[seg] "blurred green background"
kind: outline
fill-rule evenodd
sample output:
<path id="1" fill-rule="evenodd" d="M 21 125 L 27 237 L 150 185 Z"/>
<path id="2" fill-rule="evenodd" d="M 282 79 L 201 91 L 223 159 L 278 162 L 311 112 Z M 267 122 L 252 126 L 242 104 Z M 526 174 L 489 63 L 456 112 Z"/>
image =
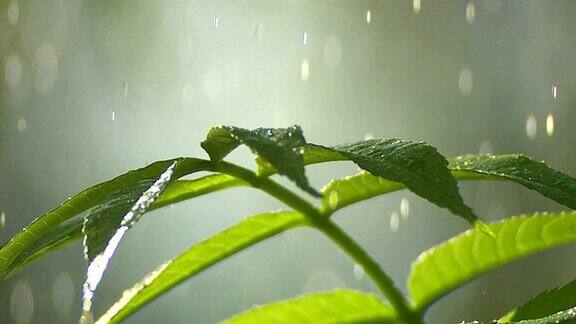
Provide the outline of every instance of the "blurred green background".
<path id="1" fill-rule="evenodd" d="M 205 156 L 198 144 L 211 125 L 224 123 L 247 127 L 301 125 L 309 141 L 329 145 L 373 137 L 395 137 L 429 141 L 448 157 L 468 153 L 527 153 L 575 176 L 576 63 L 576 1 L 515 1 L 493 0 L 452 1 L 411 0 L 407 1 L 291 1 L 0 0 L 0 245 L 39 215 L 83 188 L 156 160 L 178 156 Z M 355 265 L 326 239 L 313 230 L 299 229 L 282 235 L 238 255 L 174 289 L 129 319 L 128 323 L 212 323 L 252 306 L 312 291 L 344 287 L 372 291 L 377 290 Z M 127 287 L 192 244 L 252 214 L 281 207 L 267 196 L 248 189 L 233 189 L 153 212 L 141 220 L 127 236 L 102 283 L 95 301 L 95 313 L 101 314 Z M 334 218 L 374 255 L 403 287 L 411 261 L 423 250 L 466 229 L 468 224 L 406 191 L 371 200 L 340 212 Z M 465 320 L 491 320 L 543 290 L 574 279 L 575 247 L 569 246 L 514 263 L 463 287 L 434 306 L 427 315 L 428 323 L 455 323 Z M 86 266 L 80 241 L 35 263 L 0 286 L 0 323 L 76 323 L 79 317 L 81 284 Z M 519 213 L 563 209 L 558 205 L 512 183 L 461 183 L 463 198 L 488 222 Z M 307 168 L 313 184 L 319 188 L 332 178 L 354 173 L 356 167 L 345 163 Z M 246 149 L 232 154 L 231 159 L 252 167 L 252 157 Z M 400 217 L 400 206 L 409 206 L 408 217 Z"/>

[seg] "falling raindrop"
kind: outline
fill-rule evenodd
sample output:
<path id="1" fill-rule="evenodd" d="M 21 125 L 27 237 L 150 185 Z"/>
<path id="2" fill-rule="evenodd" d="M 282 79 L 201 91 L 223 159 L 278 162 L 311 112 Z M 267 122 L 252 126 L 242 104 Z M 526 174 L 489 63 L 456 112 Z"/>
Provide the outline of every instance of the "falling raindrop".
<path id="1" fill-rule="evenodd" d="M 400 219 L 399 215 L 397 211 L 393 211 L 390 216 L 390 227 L 393 232 L 394 232 L 398 231 L 399 227 L 399 223 Z"/>
<path id="2" fill-rule="evenodd" d="M 554 132 L 554 118 L 552 114 L 551 113 L 547 116 L 546 121 L 546 131 L 548 136 L 553 136 Z"/>
<path id="3" fill-rule="evenodd" d="M 61 272 L 56 278 L 52 286 L 52 300 L 54 307 L 60 314 L 64 315 L 70 313 L 75 299 L 75 292 L 74 283 L 69 273 L 65 272 Z"/>
<path id="4" fill-rule="evenodd" d="M 366 13 L 366 23 L 369 24 L 371 23 L 372 15 L 371 16 L 371 12 L 369 9 Z"/>
<path id="5" fill-rule="evenodd" d="M 308 34 L 309 33 L 305 32 L 303 34 L 303 44 L 305 47 L 308 43 Z"/>
<path id="6" fill-rule="evenodd" d="M 359 264 L 354 264 L 354 268 L 353 270 L 354 276 L 357 281 L 361 281 L 363 278 L 365 274 L 364 268 Z"/>
<path id="7" fill-rule="evenodd" d="M 126 98 L 128 96 L 129 90 L 129 84 L 127 82 L 123 82 L 122 89 L 122 97 Z"/>
<path id="8" fill-rule="evenodd" d="M 259 44 L 262 40 L 263 34 L 263 30 L 262 23 L 258 22 L 254 24 L 252 32 L 253 36 Z"/>
<path id="9" fill-rule="evenodd" d="M 473 88 L 473 78 L 472 71 L 468 68 L 463 68 L 460 73 L 459 76 L 459 81 L 458 86 L 459 84 L 459 90 L 462 95 L 466 96 L 470 94 Z"/>
<path id="10" fill-rule="evenodd" d="M 413 0 L 413 10 L 415 14 L 419 14 L 421 10 L 421 0 Z"/>
<path id="11" fill-rule="evenodd" d="M 17 123 L 17 126 L 18 132 L 23 133 L 27 130 L 28 126 L 27 120 L 23 118 L 20 118 Z"/>
<path id="12" fill-rule="evenodd" d="M 410 206 L 409 201 L 407 197 L 403 197 L 400 202 L 400 214 L 404 220 L 405 219 L 408 218 L 410 210 Z"/>
<path id="13" fill-rule="evenodd" d="M 183 102 L 187 104 L 191 104 L 193 102 L 194 96 L 194 91 L 193 87 L 191 83 L 185 83 L 182 92 L 182 98 Z"/>
<path id="14" fill-rule="evenodd" d="M 7 19 L 10 25 L 16 25 L 19 19 L 20 10 L 19 5 L 17 1 L 11 1 L 8 6 L 7 15 Z"/>
<path id="15" fill-rule="evenodd" d="M 329 68 L 334 69 L 338 67 L 342 56 L 342 46 L 340 40 L 332 35 L 326 42 L 324 46 L 323 52 L 324 62 Z"/>
<path id="16" fill-rule="evenodd" d="M 310 72 L 310 65 L 308 59 L 304 58 L 301 64 L 300 74 L 301 78 L 302 81 L 306 82 L 309 80 Z"/>
<path id="17" fill-rule="evenodd" d="M 14 287 L 11 295 L 10 302 L 10 314 L 16 323 L 21 324 L 25 324 L 30 323 L 33 316 L 34 310 L 34 298 L 31 286 L 29 284 L 27 281 L 19 281 Z"/>
<path id="18" fill-rule="evenodd" d="M 115 115 L 115 111 L 116 110 L 112 109 L 110 114 L 112 122 L 113 121 L 115 121 L 116 113 Z"/>
<path id="19" fill-rule="evenodd" d="M 529 139 L 533 139 L 536 138 L 537 132 L 537 122 L 536 118 L 532 115 L 529 115 L 526 122 L 526 133 Z"/>
<path id="20" fill-rule="evenodd" d="M 213 20 L 214 25 L 217 29 L 219 26 L 219 17 L 216 15 L 214 15 Z"/>
<path id="21" fill-rule="evenodd" d="M 556 85 L 553 85 L 551 88 L 551 96 L 555 99 L 557 98 L 558 94 L 558 89 Z"/>
<path id="22" fill-rule="evenodd" d="M 3 229 L 5 227 L 6 223 L 6 214 L 4 212 L 0 212 L 0 229 Z"/>
<path id="23" fill-rule="evenodd" d="M 20 59 L 17 55 L 13 54 L 8 57 L 5 64 L 5 78 L 9 88 L 13 89 L 20 83 L 22 76 L 22 63 Z"/>
<path id="24" fill-rule="evenodd" d="M 466 20 L 468 24 L 472 24 L 474 22 L 475 18 L 475 8 L 473 3 L 471 2 L 469 2 L 466 7 L 465 13 L 466 17 Z"/>

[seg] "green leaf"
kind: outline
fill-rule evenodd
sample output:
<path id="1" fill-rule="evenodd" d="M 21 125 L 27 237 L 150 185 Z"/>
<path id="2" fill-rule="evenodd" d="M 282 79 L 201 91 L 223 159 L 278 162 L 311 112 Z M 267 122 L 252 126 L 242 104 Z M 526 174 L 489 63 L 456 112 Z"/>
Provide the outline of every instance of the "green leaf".
<path id="1" fill-rule="evenodd" d="M 234 177 L 224 174 L 214 174 L 192 180 L 180 180 L 170 183 L 166 189 L 158 199 L 151 207 L 150 210 L 152 210 L 179 202 L 185 200 L 211 193 L 217 191 L 240 186 L 247 186 L 247 183 Z"/>
<path id="2" fill-rule="evenodd" d="M 118 196 L 110 200 L 103 206 L 96 208 L 96 213 L 89 213 L 84 223 L 83 232 L 85 236 L 84 243 L 85 255 L 89 261 L 83 286 L 83 314 L 91 311 L 95 292 L 106 270 L 118 247 L 128 230 L 137 223 L 173 179 L 174 172 L 180 160 L 177 160 L 150 181 L 142 181 L 132 187 L 128 187 Z"/>
<path id="3" fill-rule="evenodd" d="M 0 249 L 0 282 L 4 280 L 8 274 L 12 274 L 17 265 L 11 264 L 17 259 L 23 261 L 19 256 L 25 250 L 29 251 L 30 256 L 38 257 L 38 248 L 35 252 L 29 250 L 29 246 L 34 246 L 41 249 L 39 245 L 34 242 L 38 240 L 45 242 L 60 242 L 52 247 L 58 246 L 76 236 L 71 233 L 60 235 L 58 231 L 52 231 L 67 220 L 97 205 L 101 204 L 115 196 L 123 189 L 134 185 L 143 180 L 151 179 L 164 170 L 176 160 L 180 161 L 174 173 L 175 178 L 197 171 L 209 169 L 210 165 L 206 161 L 190 158 L 180 158 L 156 162 L 140 169 L 130 171 L 111 180 L 96 185 L 86 189 L 65 201 L 61 205 L 41 216 L 16 235 Z M 54 240 L 43 236 L 48 233 L 60 237 Z M 68 229 L 73 228 L 66 225 Z"/>
<path id="4" fill-rule="evenodd" d="M 465 205 L 459 193 L 456 181 L 448 169 L 448 162 L 435 148 L 425 143 L 393 139 L 380 139 L 378 140 L 368 140 L 334 147 L 333 149 L 350 159 L 363 169 L 374 175 L 379 176 L 388 180 L 405 184 L 409 190 L 437 205 L 448 209 L 453 213 L 462 217 L 472 223 L 477 222 L 477 217 L 469 207 Z"/>
<path id="5" fill-rule="evenodd" d="M 348 158 L 334 150 L 326 147 L 314 144 L 308 143 L 303 146 L 303 155 L 304 165 L 309 165 L 329 162 L 340 161 L 347 161 Z M 269 163 L 267 161 L 260 158 L 256 159 L 259 168 L 258 173 L 263 176 L 268 176 L 276 173 L 275 168 Z"/>
<path id="6" fill-rule="evenodd" d="M 323 211 L 325 213 L 331 214 L 337 210 L 360 201 L 406 188 L 404 184 L 390 181 L 380 177 L 375 176 L 362 170 L 359 174 L 338 179 L 334 179 L 321 190 L 324 194 L 322 199 Z"/>
<path id="7" fill-rule="evenodd" d="M 534 324 L 548 324 L 567 323 L 574 324 L 576 319 L 576 307 L 574 307 L 542 318 L 522 320 L 518 322 L 508 322 L 511 323 Z"/>
<path id="8" fill-rule="evenodd" d="M 250 217 L 235 225 L 193 246 L 149 275 L 141 282 L 124 292 L 122 296 L 99 320 L 103 323 L 120 321 L 128 316 L 146 304 L 180 283 L 224 259 L 246 248 L 291 228 L 307 224 L 305 217 L 298 213 L 283 211 L 284 212 L 265 213 Z"/>
<path id="9" fill-rule="evenodd" d="M 85 217 L 75 216 L 57 225 L 46 231 L 35 240 L 24 248 L 13 261 L 4 271 L 4 278 L 7 278 L 37 258 L 43 255 L 58 249 L 68 243 L 82 237 L 82 230 Z M 221 174 L 215 174 L 192 180 L 178 180 L 170 183 L 162 194 L 150 208 L 150 211 L 188 199 L 228 188 L 246 185 L 243 181 L 227 175 Z M 118 217 L 113 223 L 119 224 Z"/>
<path id="10" fill-rule="evenodd" d="M 524 320 L 538 319 L 550 316 L 576 307 L 576 280 L 564 286 L 546 291 L 537 296 L 524 305 L 514 309 L 498 320 L 498 323 L 503 323 L 516 322 Z M 574 310 L 572 315 L 576 315 Z"/>
<path id="11" fill-rule="evenodd" d="M 530 189 L 538 191 L 543 195 L 563 205 L 576 209 L 576 179 L 553 169 L 544 162 L 537 162 L 523 155 L 518 155 L 467 155 L 453 159 L 450 163 L 450 168 L 456 171 L 465 171 L 472 172 L 491 177 L 499 177 L 514 181 Z"/>
<path id="12" fill-rule="evenodd" d="M 352 290 L 337 290 L 330 292 L 324 292 L 311 294 L 296 298 L 255 307 L 245 312 L 224 321 L 224 323 L 318 323 L 399 323 L 395 318 L 395 311 L 374 295 Z"/>
<path id="13" fill-rule="evenodd" d="M 231 126 L 218 126 L 211 129 L 208 134 L 206 140 L 201 143 L 201 145 L 213 161 L 219 162 L 238 146 L 242 144 L 246 145 L 257 155 L 268 162 L 276 169 L 278 173 L 287 177 L 294 182 L 303 190 L 315 196 L 321 196 L 318 192 L 310 186 L 305 175 L 303 156 L 303 148 L 306 142 L 301 129 L 297 126 L 273 129 L 267 128 L 260 128 L 253 130 L 248 130 Z"/>
<path id="14" fill-rule="evenodd" d="M 565 212 L 557 214 L 541 214 L 517 216 L 503 221 L 490 224 L 489 228 L 496 236 L 489 236 L 475 230 L 469 230 L 460 235 L 421 254 L 412 266 L 408 281 L 408 288 L 416 308 L 420 311 L 424 310 L 441 297 L 469 281 L 493 269 L 525 256 L 560 245 L 576 241 L 576 212 Z"/>
<path id="15" fill-rule="evenodd" d="M 119 228 L 124 217 L 128 213 L 140 196 L 154 184 L 154 179 L 143 180 L 136 184 L 125 188 L 114 197 L 102 204 L 91 209 L 85 218 L 82 230 L 84 237 L 84 252 L 87 260 L 91 262 L 102 250 L 108 243 L 116 230 Z"/>

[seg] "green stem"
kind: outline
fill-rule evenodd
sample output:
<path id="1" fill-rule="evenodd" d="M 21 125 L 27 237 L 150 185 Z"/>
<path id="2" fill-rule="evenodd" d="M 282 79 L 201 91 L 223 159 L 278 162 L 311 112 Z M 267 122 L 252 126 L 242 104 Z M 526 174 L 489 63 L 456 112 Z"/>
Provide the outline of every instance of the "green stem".
<path id="1" fill-rule="evenodd" d="M 221 162 L 214 167 L 214 171 L 224 173 L 241 179 L 249 183 L 250 185 L 263 191 L 290 207 L 306 216 L 313 226 L 319 230 L 327 236 L 353 259 L 356 263 L 360 264 L 368 275 L 375 283 L 395 309 L 400 317 L 407 323 L 423 323 L 418 314 L 414 313 L 411 309 L 402 293 L 395 285 L 392 279 L 386 274 L 378 263 L 363 250 L 361 246 L 344 231 L 333 222 L 329 218 L 308 202 L 293 192 L 272 180 L 266 177 L 260 177 L 250 170 L 228 162 Z"/>
<path id="2" fill-rule="evenodd" d="M 351 237 L 331 220 L 326 219 L 326 221 L 316 227 L 348 254 L 354 261 L 362 266 L 365 272 L 376 284 L 380 290 L 384 293 L 388 300 L 396 310 L 401 317 L 408 323 L 422 323 L 421 318 L 411 310 L 405 298 L 401 292 L 396 286 L 393 280 L 385 273 L 380 265 Z"/>

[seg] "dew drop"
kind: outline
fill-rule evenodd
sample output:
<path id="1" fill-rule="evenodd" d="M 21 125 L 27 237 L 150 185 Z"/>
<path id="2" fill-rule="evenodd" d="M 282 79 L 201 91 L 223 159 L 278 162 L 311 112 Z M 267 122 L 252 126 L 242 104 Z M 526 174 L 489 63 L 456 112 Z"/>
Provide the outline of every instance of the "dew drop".
<path id="1" fill-rule="evenodd" d="M 469 2 L 466 7 L 465 11 L 466 19 L 467 23 L 471 25 L 474 22 L 475 18 L 475 8 L 473 3 L 471 2 Z"/>
<path id="2" fill-rule="evenodd" d="M 19 133 L 23 133 L 27 130 L 28 126 L 27 120 L 23 118 L 20 118 L 17 123 L 17 129 Z"/>
<path id="3" fill-rule="evenodd" d="M 372 18 L 371 11 L 369 10 L 367 11 L 366 12 L 366 23 L 369 24 L 371 23 Z"/>
<path id="4" fill-rule="evenodd" d="M 399 215 L 397 211 L 393 211 L 390 216 L 390 229 L 394 232 L 398 231 L 399 227 L 399 223 L 400 219 Z"/>
<path id="5" fill-rule="evenodd" d="M 400 202 L 400 214 L 404 220 L 405 219 L 408 218 L 410 210 L 410 206 L 409 201 L 407 197 L 403 197 Z"/>
<path id="6" fill-rule="evenodd" d="M 548 136 L 553 136 L 554 132 L 554 118 L 552 114 L 551 113 L 547 116 L 546 121 L 546 131 Z"/>
<path id="7" fill-rule="evenodd" d="M 536 118 L 532 115 L 529 115 L 526 122 L 526 133 L 529 139 L 535 139 L 537 134 L 537 122 Z"/>
<path id="8" fill-rule="evenodd" d="M 301 78 L 302 81 L 306 82 L 309 80 L 310 72 L 310 65 L 308 59 L 304 58 L 301 64 L 300 74 Z"/>
<path id="9" fill-rule="evenodd" d="M 359 264 L 354 264 L 354 268 L 353 270 L 354 276 L 357 281 L 361 281 L 363 278 L 365 274 L 364 268 Z"/>
<path id="10" fill-rule="evenodd" d="M 5 79 L 7 84 L 10 89 L 14 89 L 20 82 L 22 78 L 22 63 L 18 55 L 12 54 L 7 59 L 5 65 Z"/>
<path id="11" fill-rule="evenodd" d="M 7 15 L 7 19 L 10 25 L 16 25 L 19 19 L 20 10 L 19 5 L 17 1 L 11 1 L 8 6 Z"/>
<path id="12" fill-rule="evenodd" d="M 472 71 L 468 68 L 463 68 L 460 72 L 458 82 L 459 90 L 462 95 L 466 96 L 470 94 L 473 88 L 473 76 Z"/>
<path id="13" fill-rule="evenodd" d="M 13 288 L 10 300 L 10 314 L 16 323 L 23 324 L 30 323 L 33 316 L 34 310 L 34 298 L 31 286 L 29 284 L 27 281 L 19 281 Z"/>
<path id="14" fill-rule="evenodd" d="M 421 10 L 421 0 L 413 0 L 413 10 L 415 14 L 419 14 Z"/>

